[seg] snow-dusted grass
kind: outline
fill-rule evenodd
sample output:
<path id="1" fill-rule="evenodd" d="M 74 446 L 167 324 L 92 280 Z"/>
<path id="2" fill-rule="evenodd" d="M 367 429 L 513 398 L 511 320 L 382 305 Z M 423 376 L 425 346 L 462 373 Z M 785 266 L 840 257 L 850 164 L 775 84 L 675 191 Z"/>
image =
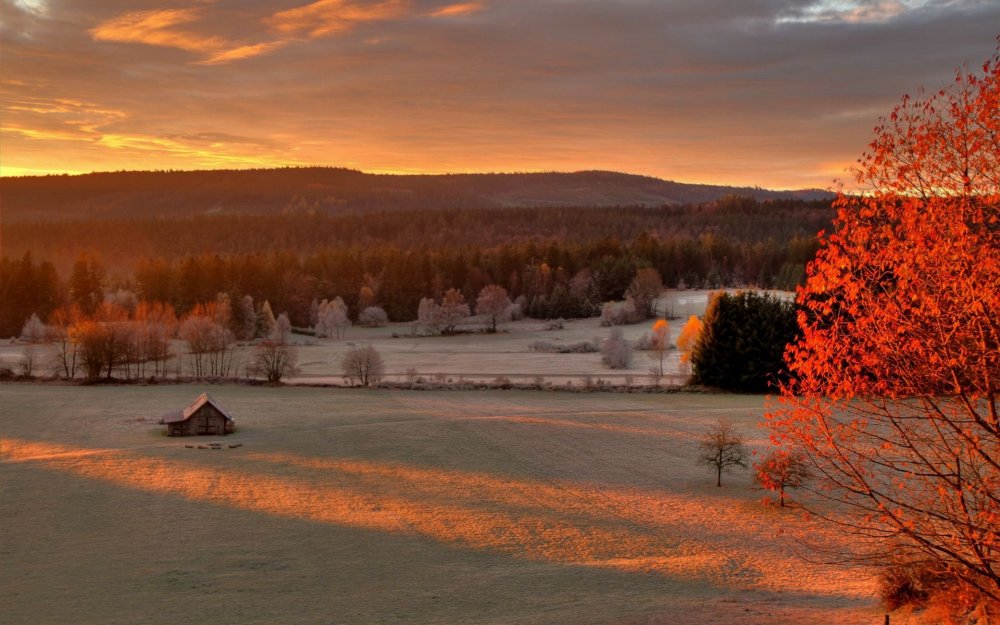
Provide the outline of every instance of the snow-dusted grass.
<path id="1" fill-rule="evenodd" d="M 696 437 L 719 416 L 735 422 L 759 450 L 766 438 L 755 426 L 763 410 L 763 398 L 727 395 L 560 394 L 528 391 L 436 392 L 218 386 L 209 391 L 237 417 L 237 434 L 223 439 L 222 450 L 186 448 L 203 440 L 165 438 L 158 415 L 182 407 L 203 389 L 197 386 L 89 387 L 0 384 L 0 477 L 2 481 L 0 611 L 10 623 L 134 624 L 239 623 L 492 623 L 848 624 L 881 622 L 866 572 L 803 561 L 788 536 L 804 528 L 796 512 L 762 506 L 747 474 L 729 475 L 717 489 L 711 472 L 695 464 Z"/>
<path id="2" fill-rule="evenodd" d="M 568 345 L 607 338 L 611 330 L 601 326 L 598 318 L 565 321 L 563 329 L 549 330 L 550 322 L 527 319 L 504 324 L 498 334 L 477 333 L 486 325 L 472 320 L 458 328 L 466 333 L 450 336 L 421 336 L 414 324 L 391 324 L 381 328 L 350 327 L 341 339 L 317 339 L 293 334 L 299 350 L 300 373 L 285 382 L 343 384 L 341 360 L 351 346 L 371 344 L 380 352 L 386 364 L 386 380 L 406 381 L 410 370 L 428 380 L 488 382 L 504 375 L 516 383 L 529 383 L 540 377 L 553 386 L 580 385 L 588 378 L 622 385 L 630 378 L 633 385 L 650 385 L 649 371 L 652 361 L 643 353 L 635 352 L 630 370 L 610 370 L 603 366 L 600 353 L 547 353 L 530 351 L 530 345 L 538 341 L 549 341 L 556 345 Z M 688 315 L 703 315 L 712 291 L 667 291 L 657 307 L 662 312 L 669 311 L 680 318 L 670 321 L 670 340 L 674 344 Z M 665 358 L 663 385 L 681 385 L 689 373 L 679 360 L 679 353 L 672 349 Z M 18 371 L 25 344 L 0 343 L 0 365 Z M 53 371 L 51 346 L 39 345 L 35 375 L 48 375 Z M 625 338 L 633 342 L 651 329 L 653 319 L 643 323 L 621 326 Z M 252 358 L 251 347 L 237 347 L 235 375 L 243 376 Z M 185 346 L 177 340 L 172 349 L 182 355 Z M 181 356 L 182 371 L 186 371 L 186 356 Z"/>

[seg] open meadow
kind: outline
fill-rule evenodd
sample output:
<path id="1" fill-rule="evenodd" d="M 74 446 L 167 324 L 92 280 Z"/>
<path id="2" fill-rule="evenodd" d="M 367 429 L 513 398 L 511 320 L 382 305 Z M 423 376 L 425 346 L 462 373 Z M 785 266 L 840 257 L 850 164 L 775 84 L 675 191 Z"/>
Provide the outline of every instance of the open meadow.
<path id="1" fill-rule="evenodd" d="M 372 345 L 383 357 L 386 369 L 384 379 L 390 382 L 411 382 L 415 379 L 455 384 L 466 382 L 489 383 L 504 377 L 516 384 L 534 384 L 540 381 L 549 386 L 575 386 L 600 380 L 616 385 L 642 386 L 657 383 L 669 386 L 681 386 L 687 381 L 690 371 L 680 360 L 680 353 L 674 348 L 664 354 L 664 377 L 656 381 L 649 376 L 656 354 L 635 350 L 630 368 L 612 370 L 603 365 L 599 351 L 563 353 L 531 349 L 535 343 L 545 343 L 556 349 L 587 343 L 597 346 L 610 335 L 612 328 L 602 326 L 598 317 L 563 321 L 557 329 L 550 320 L 525 319 L 504 323 L 497 334 L 483 333 L 485 322 L 472 316 L 459 326 L 460 334 L 449 336 L 425 336 L 415 323 L 391 323 L 383 327 L 349 326 L 340 339 L 318 338 L 296 334 L 290 336 L 298 351 L 298 371 L 284 379 L 288 384 L 346 384 L 340 363 L 351 346 Z M 675 344 L 685 322 L 690 315 L 703 316 L 713 290 L 668 290 L 659 301 L 657 308 L 660 314 L 671 318 L 669 329 L 670 344 Z M 27 348 L 35 352 L 34 375 L 43 377 L 60 372 L 52 345 L 47 343 L 31 345 L 24 341 L 11 340 L 0 343 L 0 365 L 19 373 Z M 192 375 L 187 346 L 176 338 L 170 348 L 174 356 L 165 368 L 172 374 Z M 232 376 L 244 377 L 253 358 L 253 347 L 249 342 L 234 347 Z M 631 344 L 635 344 L 643 334 L 649 334 L 654 320 L 617 327 Z M 778 297 L 789 298 L 794 294 L 784 291 L 769 291 Z"/>
<path id="2" fill-rule="evenodd" d="M 732 474 L 716 489 L 711 471 L 696 464 L 697 436 L 719 417 L 738 425 L 756 450 L 766 446 L 765 434 L 755 426 L 765 406 L 762 397 L 701 394 L 560 393 L 536 391 L 396 391 L 314 388 L 212 387 L 209 392 L 237 418 L 236 434 L 223 438 L 167 438 L 159 416 L 182 408 L 205 389 L 200 386 L 65 386 L 8 383 L 0 386 L 0 590 L 3 621 L 22 625 L 60 623 L 106 625 L 222 623 L 478 623 L 771 625 L 882 623 L 871 576 L 861 569 L 806 562 L 791 535 L 809 528 L 796 512 L 763 505 L 746 472 Z M 223 442 L 220 450 L 197 448 L 208 440 Z"/>

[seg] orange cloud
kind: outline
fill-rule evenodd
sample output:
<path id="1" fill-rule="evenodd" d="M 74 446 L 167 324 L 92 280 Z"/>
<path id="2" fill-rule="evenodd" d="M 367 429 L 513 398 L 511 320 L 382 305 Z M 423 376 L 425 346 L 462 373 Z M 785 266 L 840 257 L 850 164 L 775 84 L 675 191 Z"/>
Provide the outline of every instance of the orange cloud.
<path id="1" fill-rule="evenodd" d="M 218 37 L 202 35 L 173 28 L 178 25 L 194 22 L 200 19 L 202 11 L 196 7 L 188 9 L 171 9 L 130 12 L 107 21 L 91 29 L 90 33 L 95 40 L 125 43 L 135 43 L 176 48 L 193 52 L 212 52 L 226 47 L 226 42 Z"/>
<path id="2" fill-rule="evenodd" d="M 445 6 L 430 13 L 430 17 L 453 17 L 462 16 L 478 12 L 486 8 L 482 2 L 465 2 Z"/>
<path id="3" fill-rule="evenodd" d="M 208 55 L 200 64 L 220 64 L 264 54 L 282 46 L 285 42 L 277 41 L 245 45 L 241 45 L 219 37 L 176 28 L 180 25 L 199 21 L 204 16 L 201 8 L 187 8 L 130 12 L 102 23 L 89 31 L 95 40 L 122 43 L 133 43 L 174 48 Z"/>
<path id="4" fill-rule="evenodd" d="M 206 65 L 212 65 L 221 64 L 265 54 L 284 46 L 288 41 L 279 40 L 278 41 L 266 42 L 258 44 L 248 45 L 241 46 L 219 52 L 210 57 L 199 62 L 199 64 Z"/>
<path id="5" fill-rule="evenodd" d="M 373 4 L 362 4 L 345 0 L 318 0 L 310 4 L 276 13 L 265 21 L 277 32 L 287 35 L 304 35 L 310 38 L 315 38 L 348 30 L 361 23 L 387 20 L 397 18 L 406 14 L 409 6 L 408 0 L 386 0 Z"/>
<path id="6" fill-rule="evenodd" d="M 54 130 L 36 129 L 12 126 L 4 126 L 0 128 L 0 132 L 5 133 L 13 133 L 30 139 L 45 140 L 68 141 L 91 141 L 93 137 L 79 133 Z"/>

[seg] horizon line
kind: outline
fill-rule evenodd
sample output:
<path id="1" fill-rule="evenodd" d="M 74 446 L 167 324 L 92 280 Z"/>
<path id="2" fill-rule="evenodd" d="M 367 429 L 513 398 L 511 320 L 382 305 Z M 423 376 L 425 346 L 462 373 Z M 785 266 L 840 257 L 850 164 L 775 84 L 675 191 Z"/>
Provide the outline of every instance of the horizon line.
<path id="1" fill-rule="evenodd" d="M 309 165 L 298 164 L 257 167 L 170 169 L 133 169 L 78 171 L 52 171 L 44 173 L 24 174 L 7 174 L 0 172 L 0 179 L 12 180 L 16 179 L 61 177 L 78 177 L 107 174 L 179 173 L 216 172 L 239 172 L 272 171 L 294 169 L 326 169 L 350 171 L 365 175 L 410 177 L 425 176 L 527 175 L 560 174 L 566 175 L 592 173 L 603 173 L 648 178 L 664 182 L 698 186 L 739 188 L 778 192 L 815 191 L 836 194 L 833 188 L 808 187 L 792 188 L 772 188 L 759 185 L 729 184 L 685 181 L 660 177 L 655 175 L 607 169 L 555 170 L 468 171 L 425 171 L 378 169 L 368 171 L 344 165 Z"/>

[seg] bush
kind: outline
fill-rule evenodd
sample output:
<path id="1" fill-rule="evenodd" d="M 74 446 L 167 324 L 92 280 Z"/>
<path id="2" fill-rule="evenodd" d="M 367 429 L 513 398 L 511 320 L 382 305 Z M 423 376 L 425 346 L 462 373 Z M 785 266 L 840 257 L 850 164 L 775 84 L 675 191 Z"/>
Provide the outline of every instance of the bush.
<path id="1" fill-rule="evenodd" d="M 533 342 L 529 346 L 529 350 L 544 353 L 560 353 L 564 354 L 571 353 L 595 353 L 599 350 L 597 341 L 586 341 L 565 345 L 559 345 L 551 341 L 543 340 Z"/>
<path id="2" fill-rule="evenodd" d="M 631 347 L 619 328 L 615 328 L 611 331 L 611 335 L 603 343 L 601 349 L 602 361 L 605 366 L 612 369 L 628 369 L 631 363 L 632 352 Z"/>
<path id="3" fill-rule="evenodd" d="M 371 306 L 364 309 L 358 316 L 358 323 L 363 326 L 372 327 L 384 327 L 388 322 L 388 318 L 386 312 L 380 307 Z"/>

